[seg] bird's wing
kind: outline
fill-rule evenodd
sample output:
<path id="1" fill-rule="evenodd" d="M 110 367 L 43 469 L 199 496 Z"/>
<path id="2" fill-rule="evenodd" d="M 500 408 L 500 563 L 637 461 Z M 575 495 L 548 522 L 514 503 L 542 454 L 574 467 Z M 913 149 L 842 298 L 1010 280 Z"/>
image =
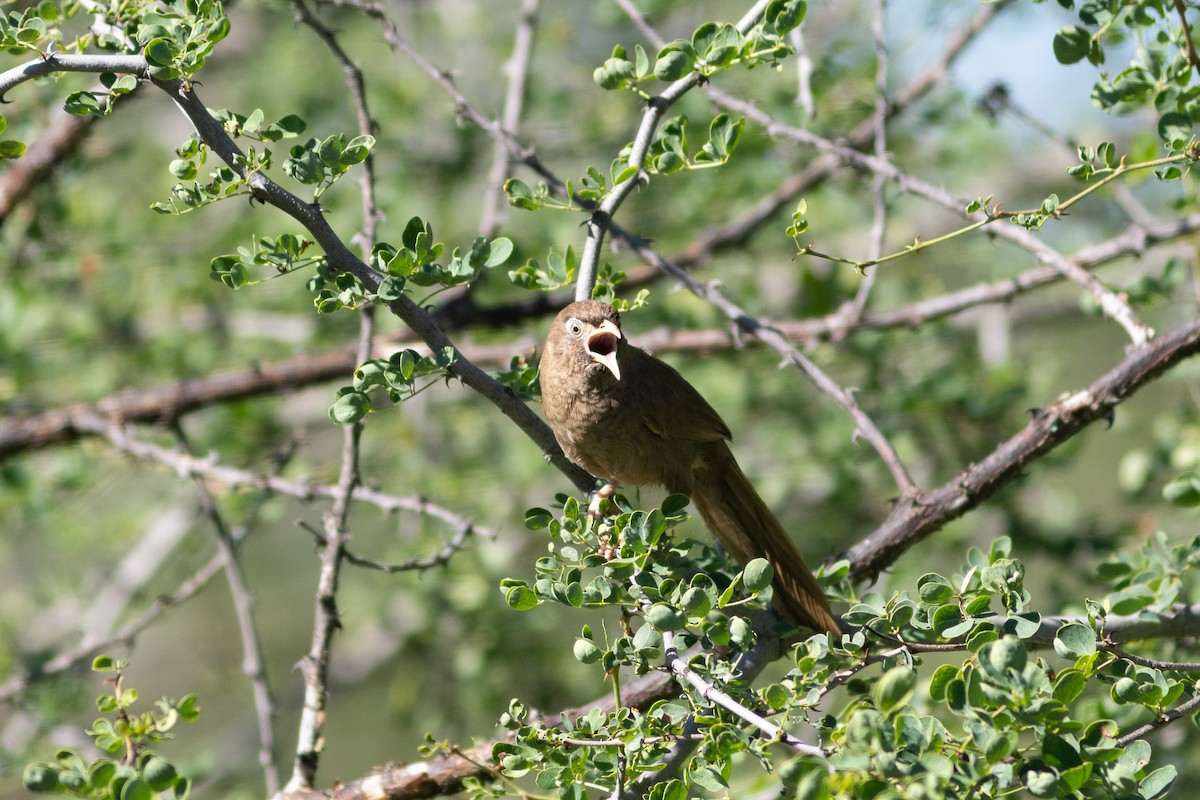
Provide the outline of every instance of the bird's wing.
<path id="1" fill-rule="evenodd" d="M 636 354 L 636 369 L 649 378 L 638 383 L 642 395 L 639 399 L 646 426 L 651 432 L 666 439 L 695 442 L 709 442 L 731 439 L 731 433 L 719 415 L 687 380 L 671 366 L 636 348 L 629 349 Z"/>

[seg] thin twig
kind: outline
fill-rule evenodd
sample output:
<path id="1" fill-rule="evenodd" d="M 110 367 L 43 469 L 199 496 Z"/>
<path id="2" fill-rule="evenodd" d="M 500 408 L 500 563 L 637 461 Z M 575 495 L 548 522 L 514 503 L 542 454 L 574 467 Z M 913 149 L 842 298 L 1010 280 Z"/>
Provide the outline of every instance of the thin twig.
<path id="1" fill-rule="evenodd" d="M 778 330 L 754 318 L 726 296 L 714 284 L 702 284 L 691 275 L 657 254 L 649 246 L 638 242 L 637 249 L 640 256 L 667 274 L 671 275 L 694 294 L 708 301 L 735 323 L 741 331 L 758 339 L 781 355 L 785 362 L 796 367 L 808 377 L 818 389 L 836 401 L 854 420 L 857 434 L 867 440 L 877 452 L 896 483 L 902 498 L 911 499 L 919 495 L 919 490 L 891 443 L 855 401 L 851 390 L 843 389 L 813 362 L 792 346 Z"/>
<path id="2" fill-rule="evenodd" d="M 674 82 L 659 94 L 648 101 L 627 158 L 627 164 L 635 170 L 634 174 L 612 187 L 589 217 L 583 251 L 580 256 L 576 281 L 575 300 L 582 300 L 591 297 L 600 261 L 603 240 L 617 211 L 635 189 L 649 181 L 649 175 L 643 163 L 653 141 L 653 136 L 666 112 L 675 102 L 701 82 L 701 74 L 694 70 Z M 733 27 L 744 35 L 762 17 L 770 0 L 758 0 Z"/>
<path id="3" fill-rule="evenodd" d="M 248 169 L 245 155 L 196 94 L 195 86 L 180 79 L 162 81 L 150 77 L 145 57 L 55 54 L 36 59 L 0 74 L 0 98 L 10 88 L 33 78 L 60 71 L 133 73 L 151 82 L 169 95 L 192 123 L 199 137 L 248 187 L 254 198 L 279 209 L 304 226 L 325 253 L 328 265 L 334 270 L 351 274 L 370 292 L 378 290 L 382 277 L 361 259 L 354 255 L 333 229 L 320 206 L 302 200 L 269 178 L 261 171 Z M 595 485 L 595 479 L 565 457 L 546 423 L 507 388 L 461 355 L 446 371 L 493 404 L 539 446 L 548 461 L 570 478 L 579 489 L 589 492 Z M 404 321 L 435 352 L 454 347 L 452 341 L 434 321 L 425 308 L 406 294 L 386 304 L 390 311 Z"/>
<path id="4" fill-rule="evenodd" d="M 899 502 L 882 525 L 850 548 L 846 555 L 851 563 L 851 579 L 874 578 L 911 546 L 947 523 L 979 505 L 1026 470 L 1030 464 L 1073 437 L 1096 420 L 1111 419 L 1117 406 L 1165 371 L 1200 351 L 1200 319 L 1193 319 L 1171 331 L 1160 335 L 1143 346 L 1132 349 L 1120 363 L 1083 390 L 1065 394 L 1041 410 L 1025 428 L 997 446 L 991 453 L 942 486 L 922 494 L 918 502 Z"/>
<path id="5" fill-rule="evenodd" d="M 0 688 L 0 701 L 11 701 L 32 683 L 82 665 L 101 652 L 131 642 L 144 630 L 161 617 L 164 612 L 182 604 L 196 595 L 223 569 L 223 557 L 218 553 L 178 586 L 173 592 L 160 596 L 137 616 L 103 638 L 86 634 L 72 647 L 57 654 L 29 674 L 10 678 Z"/>
<path id="6" fill-rule="evenodd" d="M 656 252 L 642 238 L 626 236 L 625 241 L 634 247 L 640 256 L 661 271 L 672 276 L 694 294 L 707 300 L 718 308 L 744 332 L 756 337 L 775 350 L 789 363 L 798 368 L 823 392 L 836 401 L 855 421 L 856 431 L 873 446 L 896 482 L 901 498 L 906 500 L 918 496 L 919 490 L 895 449 L 874 423 L 855 401 L 852 392 L 842 388 L 808 358 L 788 343 L 780 333 L 756 320 L 726 297 L 713 284 L 705 285 Z M 644 30 L 654 33 L 632 2 L 623 2 L 622 6 Z M 884 86 L 877 112 L 877 125 L 882 126 L 887 117 L 886 86 Z M 880 79 L 886 83 L 886 58 L 881 54 L 883 72 Z M 877 140 L 885 145 L 882 129 L 876 131 Z M 581 295 L 581 284 L 577 284 L 576 297 Z M 604 215 L 611 218 L 614 207 Z M 641 165 L 631 157 L 630 164 Z"/>
<path id="7" fill-rule="evenodd" d="M 1185 672 L 1200 672 L 1200 662 L 1186 662 L 1170 661 L 1146 657 L 1132 653 L 1116 645 L 1107 645 L 1101 647 L 1121 658 L 1135 664 L 1157 670 L 1171 670 Z"/>
<path id="8" fill-rule="evenodd" d="M 874 152 L 877 159 L 886 160 L 887 156 L 888 84 L 888 52 L 884 22 L 886 10 L 886 0 L 874 0 L 872 28 L 877 62 L 875 83 L 876 95 L 875 111 L 873 117 L 875 130 L 874 141 Z M 872 260 L 880 258 L 883 254 L 887 222 L 886 179 L 877 173 L 871 181 L 873 216 L 869 239 L 869 253 Z M 861 317 L 878 273 L 877 269 L 864 269 L 861 285 L 849 307 L 849 315 L 854 319 Z"/>
<path id="9" fill-rule="evenodd" d="M 1142 725 L 1118 737 L 1115 741 L 1116 747 L 1124 747 L 1175 721 L 1189 716 L 1200 708 L 1200 694 L 1198 694 L 1171 710 L 1162 714 L 1153 721 Z"/>
<path id="10" fill-rule="evenodd" d="M 662 633 L 665 658 L 668 669 L 683 683 L 693 688 L 707 701 L 727 710 L 765 734 L 772 741 L 778 741 L 800 754 L 821 757 L 825 756 L 824 750 L 820 747 L 802 741 L 739 702 L 707 680 L 689 667 L 686 660 L 681 657 L 674 643 L 674 634 L 670 630 Z"/>
<path id="11" fill-rule="evenodd" d="M 337 603 L 338 583 L 349 535 L 347 521 L 354 490 L 360 481 L 359 469 L 360 439 L 364 424 L 360 420 L 344 428 L 340 473 L 331 508 L 323 517 L 326 540 L 322 549 L 311 644 L 301 666 L 305 681 L 305 700 L 298 729 L 298 739 L 293 770 L 287 789 L 312 788 L 324 740 L 323 732 L 328 698 L 328 670 L 333 637 L 341 625 Z M 360 330 L 358 344 L 358 359 L 363 362 L 369 357 L 374 327 L 374 313 L 362 313 L 360 317 Z"/>
<path id="12" fill-rule="evenodd" d="M 718 105 L 740 113 L 764 126 L 770 134 L 783 136 L 814 146 L 875 174 L 895 181 L 900 189 L 933 202 L 971 221 L 973 227 L 981 227 L 1002 218 L 982 209 L 974 212 L 965 211 L 971 199 L 955 197 L 942 189 L 902 171 L 888 160 L 861 152 L 847 145 L 831 141 L 809 131 L 781 123 L 752 104 L 735 98 L 715 88 L 709 88 L 709 94 Z M 988 228 L 994 235 L 1014 243 L 1089 291 L 1096 299 L 1104 314 L 1122 326 L 1135 346 L 1148 341 L 1153 335 L 1153 330 L 1139 321 L 1126 300 L 1115 293 L 1074 260 L 1065 256 L 1024 228 L 1014 224 L 1003 224 Z M 864 263 L 879 263 L 883 257 L 876 257 Z M 928 246 L 931 240 L 924 241 L 921 246 Z"/>
<path id="13" fill-rule="evenodd" d="M 457 553 L 463 550 L 467 541 L 477 531 L 472 525 L 468 524 L 460 528 L 451 540 L 447 542 L 437 551 L 427 557 L 410 559 L 402 562 L 387 562 L 363 556 L 345 547 L 343 549 L 344 558 L 349 564 L 390 574 L 412 571 L 420 571 L 443 566 Z M 325 534 L 303 521 L 297 521 L 298 525 L 312 534 L 320 547 L 325 547 L 328 543 Z"/>
<path id="14" fill-rule="evenodd" d="M 139 440 L 128 430 L 97 416 L 89 420 L 81 417 L 78 421 L 84 431 L 105 437 L 119 449 L 137 458 L 157 462 L 172 468 L 179 476 L 204 477 L 231 486 L 259 488 L 307 501 L 317 498 L 335 498 L 339 487 L 281 478 L 278 474 L 258 472 L 220 465 L 213 456 L 200 457 Z M 352 499 L 373 505 L 385 511 L 408 511 L 439 519 L 455 529 L 471 528 L 478 535 L 493 539 L 498 533 L 493 529 L 480 526 L 467 517 L 421 497 L 408 497 L 392 495 L 357 485 L 352 492 Z"/>
<path id="15" fill-rule="evenodd" d="M 1181 34 L 1184 39 L 1188 61 L 1196 71 L 1200 75 L 1200 53 L 1198 53 L 1194 42 L 1191 35 L 1191 27 L 1187 19 L 1186 14 L 1187 7 L 1184 0 L 1174 0 L 1173 4 L 1180 19 L 1181 27 Z"/>
<path id="16" fill-rule="evenodd" d="M 326 46 L 342 66 L 345 81 L 354 105 L 360 135 L 374 135 L 377 125 L 369 110 L 363 73 L 341 46 L 333 29 L 327 26 L 311 12 L 304 0 L 291 0 L 298 21 L 310 27 Z M 376 229 L 382 214 L 376 202 L 375 189 L 376 183 L 375 160 L 373 153 L 369 153 L 362 163 L 361 190 L 363 225 L 361 233 L 360 246 L 364 253 L 370 252 L 376 239 Z"/>
<path id="17" fill-rule="evenodd" d="M 515 138 L 522 115 L 528 70 L 532 55 L 534 35 L 539 7 L 539 0 L 523 0 L 519 19 L 514 38 L 513 52 L 505 67 L 508 79 L 500 122 L 500 129 Z M 504 139 L 498 137 L 493 139 L 493 158 L 484 193 L 479 235 L 488 238 L 494 236 L 500 225 L 507 205 L 503 188 L 511 166 L 512 151 Z"/>
<path id="18" fill-rule="evenodd" d="M 242 672 L 251 681 L 259 740 L 258 762 L 263 771 L 267 796 L 275 795 L 279 788 L 279 776 L 274 761 L 274 741 L 272 719 L 274 712 L 260 639 L 252 612 L 254 600 L 246 581 L 238 555 L 237 541 L 219 508 L 203 476 L 193 476 L 201 508 L 212 524 L 218 552 L 229 588 L 242 645 Z M 176 425 L 174 431 L 185 451 L 191 449 L 182 426 Z"/>

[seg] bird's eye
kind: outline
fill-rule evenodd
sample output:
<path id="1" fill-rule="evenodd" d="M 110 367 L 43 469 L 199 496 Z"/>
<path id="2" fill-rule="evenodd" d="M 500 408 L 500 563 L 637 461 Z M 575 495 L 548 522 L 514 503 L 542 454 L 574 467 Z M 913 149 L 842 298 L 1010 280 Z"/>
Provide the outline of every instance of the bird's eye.
<path id="1" fill-rule="evenodd" d="M 582 335 L 584 326 L 578 319 L 572 318 L 566 323 L 567 331 L 573 336 L 578 337 Z"/>

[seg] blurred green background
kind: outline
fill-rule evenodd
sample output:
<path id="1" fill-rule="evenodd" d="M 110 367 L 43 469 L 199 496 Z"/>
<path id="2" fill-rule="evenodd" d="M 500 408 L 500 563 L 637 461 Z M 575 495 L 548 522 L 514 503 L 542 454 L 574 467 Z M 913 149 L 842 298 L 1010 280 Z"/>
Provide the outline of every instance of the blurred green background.
<path id="1" fill-rule="evenodd" d="M 353 312 L 316 316 L 303 274 L 233 291 L 208 278 L 208 260 L 261 236 L 300 231 L 276 212 L 238 198 L 179 218 L 150 212 L 176 182 L 166 168 L 189 128 L 161 94 L 149 89 L 121 105 L 0 227 L 0 412 L 9 417 L 353 343 L 358 323 Z M 363 477 L 385 493 L 424 496 L 499 533 L 475 538 L 442 569 L 394 575 L 346 568 L 321 784 L 357 776 L 385 761 L 414 760 L 425 733 L 462 742 L 486 737 L 511 696 L 550 713 L 608 692 L 597 671 L 569 657 L 571 638 L 596 616 L 547 607 L 522 615 L 507 609 L 497 585 L 502 576 L 528 577 L 546 541 L 523 527 L 524 510 L 571 488 L 523 434 L 460 385 L 438 386 L 369 418 L 363 438 Z M 215 550 L 192 486 L 163 466 L 138 463 L 95 439 L 17 455 L 0 465 L 0 674 L 18 675 L 90 633 L 109 630 L 188 578 Z M 813 347 L 811 357 L 857 396 L 927 489 L 946 481 L 1024 425 L 1030 410 L 1087 383 L 1121 359 L 1127 341 L 1073 286 L 1061 285 L 910 329 L 864 332 Z M 927 570 L 954 571 L 966 546 L 1009 534 L 1041 612 L 1078 610 L 1104 553 L 1161 529 L 1192 536 L 1195 518 L 1160 501 L 1161 485 L 1200 460 L 1196 364 L 1185 364 L 1120 408 L 1111 429 L 1096 427 L 1041 462 L 985 506 L 908 552 L 877 588 L 908 587 Z M 1153 117 L 1105 117 L 1087 101 L 1095 67 L 1055 65 L 1049 40 L 1066 17 L 1054 4 L 1007 7 L 928 95 L 901 112 L 887 130 L 894 163 L 960 196 L 992 196 L 1010 209 L 1038 205 L 1047 193 L 1072 194 L 1070 142 L 1116 141 L 1118 152 L 1156 147 Z M 751 348 L 668 356 L 726 418 L 740 463 L 813 561 L 839 554 L 885 517 L 896 488 L 842 411 L 768 351 Z M 449 247 L 468 246 L 478 232 L 493 145 L 410 60 L 389 50 L 377 25 L 350 10 L 321 9 L 365 75 L 376 132 L 382 239 L 396 241 L 410 215 L 420 215 Z M 166 613 L 121 654 L 144 698 L 196 692 L 204 713 L 174 752 L 200 780 L 196 791 L 248 797 L 261 795 L 253 712 L 228 591 L 219 576 L 191 601 Z M 632 93 L 600 91 L 591 75 L 617 45 L 647 44 L 615 3 L 542 2 L 519 138 L 563 178 L 606 167 L 636 128 L 642 105 Z M 297 663 L 309 645 L 318 562 L 311 535 L 327 505 L 216 487 L 231 522 L 255 518 L 242 550 L 275 701 L 279 764 L 287 770 L 303 692 Z M 229 7 L 233 30 L 212 57 L 197 90 L 209 107 L 303 116 L 311 136 L 356 129 L 338 63 L 285 5 L 245 2 Z M 810 118 L 796 103 L 796 67 L 722 74 L 719 86 L 784 120 L 837 139 L 873 112 L 875 64 L 868 3 L 814 4 L 802 29 L 817 113 Z M 653 180 L 623 208 L 618 221 L 668 255 L 744 212 L 813 160 L 815 152 L 750 126 L 730 166 Z M 286 476 L 335 483 L 342 437 L 325 413 L 341 382 L 209 408 L 183 421 L 196 449 L 230 465 L 269 472 L 279 453 L 295 445 Z M 855 293 L 862 277 L 851 268 L 798 256 L 785 232 L 794 200 L 754 234 L 694 268 L 701 281 L 716 280 L 752 314 L 779 321 L 830 314 Z M 499 115 L 519 4 L 508 0 L 389 3 L 397 28 L 487 116 Z M 79 744 L 100 681 L 82 669 L 38 682 L 0 707 L 0 797 L 20 797 L 20 765 L 57 744 Z M 884 309 L 1029 271 L 1031 256 L 980 232 L 881 267 L 868 308 Z M 928 67 L 980 6 L 972 3 L 892 3 L 887 16 L 893 92 Z M 817 249 L 865 259 L 873 205 L 869 178 L 847 167 L 804 196 Z M 1195 315 L 1194 246 L 1181 241 L 1104 269 L 1109 285 L 1133 290 L 1162 275 L 1167 287 L 1137 309 L 1159 331 Z M 583 242 L 580 213 L 505 210 L 500 232 L 517 245 L 512 261 L 483 280 L 473 297 L 484 308 L 528 298 L 502 272 Z M 353 550 L 385 561 L 432 554 L 454 533 L 438 521 L 357 505 L 349 518 Z M 682 330 L 728 326 L 715 310 L 660 278 L 647 308 L 625 318 L 631 338 L 665 325 Z M 1130 224 L 1129 209 L 1104 192 L 1038 235 L 1063 251 L 1109 239 Z M 70 89 L 87 87 L 87 77 L 69 75 L 12 92 L 8 134 L 36 139 Z M 889 188 L 888 252 L 961 226 L 955 216 Z M 665 37 L 687 36 L 701 21 L 737 19 L 746 3 L 654 1 L 640 5 Z M 1192 201 L 1193 186 L 1136 177 L 1125 184 L 1153 220 L 1175 217 Z M 361 224 L 355 172 L 321 199 L 337 232 L 348 241 Z M 513 356 L 544 335 L 546 317 L 453 334 L 469 342 L 515 342 Z M 1010 113 L 985 114 L 978 101 L 999 80 L 1017 105 L 1055 132 L 1054 139 Z M 680 103 L 700 136 L 714 110 L 700 91 Z M 639 267 L 636 256 L 618 248 L 603 257 L 620 270 Z M 379 314 L 380 335 L 400 333 L 399 320 Z M 170 434 L 143 427 L 138 435 L 170 446 Z M 518 164 L 509 173 L 532 184 L 537 178 Z"/>

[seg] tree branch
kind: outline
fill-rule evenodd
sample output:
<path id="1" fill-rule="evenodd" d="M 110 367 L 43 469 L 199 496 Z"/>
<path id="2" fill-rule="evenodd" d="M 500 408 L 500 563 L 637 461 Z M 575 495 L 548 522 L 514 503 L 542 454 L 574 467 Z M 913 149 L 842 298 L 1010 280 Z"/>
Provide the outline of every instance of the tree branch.
<path id="1" fill-rule="evenodd" d="M 998 446 L 988 455 L 942 486 L 913 499 L 900 502 L 881 526 L 847 551 L 852 579 L 875 578 L 912 545 L 978 505 L 1021 474 L 1030 464 L 1065 442 L 1099 419 L 1111 419 L 1117 406 L 1166 370 L 1200 351 L 1200 319 L 1194 319 L 1132 351 L 1116 366 L 1083 390 L 1065 394 L 1039 412 L 1025 428 Z"/>
<path id="2" fill-rule="evenodd" d="M 279 776 L 274 763 L 274 739 L 272 721 L 274 713 L 260 640 L 252 613 L 253 597 L 245 578 L 237 552 L 238 539 L 227 524 L 204 478 L 197 475 L 192 477 L 199 497 L 201 509 L 211 522 L 215 535 L 218 553 L 229 589 L 242 646 L 242 671 L 251 683 L 260 746 L 258 754 L 258 762 L 263 771 L 266 793 L 271 796 L 279 790 Z M 186 452 L 190 446 L 181 426 L 175 425 L 175 431 Z"/>
<path id="3" fill-rule="evenodd" d="M 644 160 L 653 141 L 654 134 L 667 110 L 680 98 L 701 82 L 701 74 L 694 70 L 674 82 L 659 94 L 648 101 L 627 159 L 628 165 L 636 170 L 634 174 L 614 186 L 590 215 L 587 224 L 585 243 L 580 258 L 576 281 L 575 300 L 583 300 L 591 297 L 600 260 L 600 253 L 604 237 L 617 211 L 634 189 L 649 182 L 649 175 L 644 167 Z M 770 0 L 758 0 L 734 27 L 744 35 L 765 12 Z"/>
<path id="4" fill-rule="evenodd" d="M 287 191 L 259 171 L 247 171 L 242 152 L 197 96 L 194 88 L 181 80 L 162 81 L 151 79 L 152 83 L 169 95 L 193 124 L 201 140 L 247 184 L 255 198 L 284 212 L 303 225 L 324 251 L 329 264 L 335 270 L 352 274 L 370 291 L 378 290 L 381 276 L 351 252 L 329 225 L 321 208 Z M 596 480 L 564 457 L 548 426 L 527 406 L 515 398 L 510 390 L 493 379 L 467 359 L 460 357 L 447 371 L 490 401 L 541 448 L 547 459 L 584 491 L 590 491 Z M 35 61 L 0 74 L 0 98 L 10 88 L 34 77 L 58 71 L 108 72 L 132 72 L 144 77 L 147 64 L 143 57 L 56 55 Z M 452 342 L 423 308 L 406 295 L 386 305 L 435 351 L 454 347 Z"/>

